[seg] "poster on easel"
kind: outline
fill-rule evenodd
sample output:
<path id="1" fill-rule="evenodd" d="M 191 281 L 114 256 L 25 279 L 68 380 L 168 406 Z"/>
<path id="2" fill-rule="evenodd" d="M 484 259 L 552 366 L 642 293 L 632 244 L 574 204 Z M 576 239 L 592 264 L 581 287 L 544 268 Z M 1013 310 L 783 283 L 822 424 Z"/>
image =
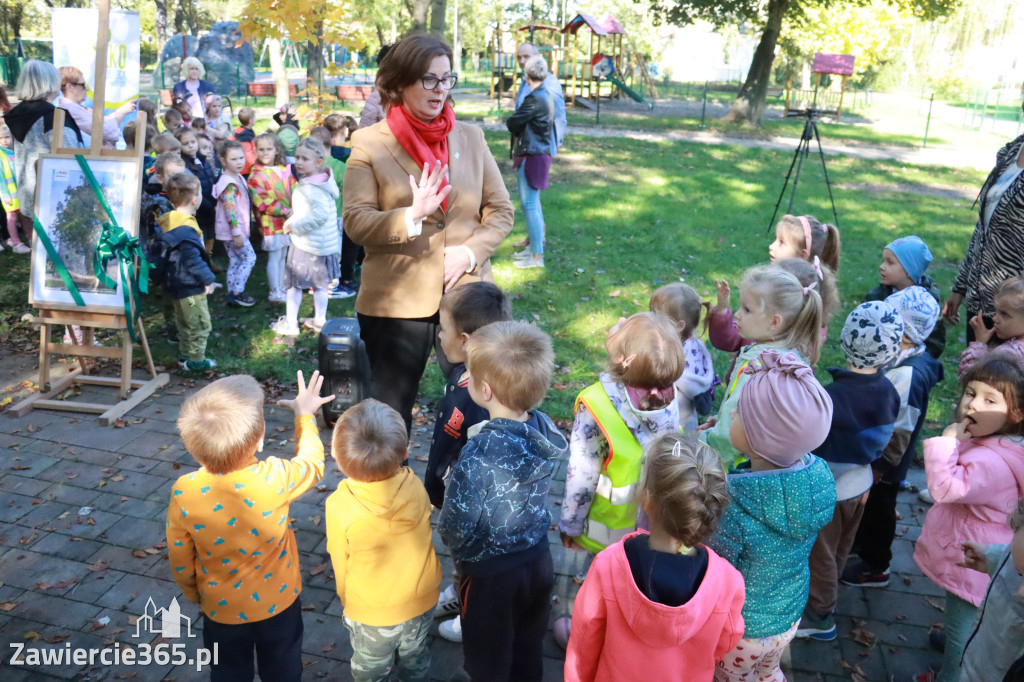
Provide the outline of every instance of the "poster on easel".
<path id="1" fill-rule="evenodd" d="M 125 314 L 125 294 L 115 258 L 99 266 L 108 281 L 116 285 L 112 288 L 103 282 L 97 271 L 98 251 L 104 224 L 109 218 L 75 158 L 62 155 L 43 155 L 40 160 L 39 180 L 37 184 L 36 216 L 53 249 L 49 250 L 40 238 L 33 242 L 30 295 L 31 305 L 118 314 Z M 139 164 L 132 158 L 88 159 L 87 162 L 118 225 L 132 238 L 138 235 L 139 193 L 130 189 L 140 187 Z M 86 305 L 78 306 L 59 268 L 63 268 Z"/>
<path id="2" fill-rule="evenodd" d="M 107 50 L 106 71 L 105 113 L 110 113 L 129 101 L 137 99 L 140 93 L 140 19 L 138 11 L 111 10 L 109 21 L 110 36 Z M 74 66 L 81 70 L 88 86 L 88 97 L 93 100 L 95 85 L 96 37 L 100 11 L 96 9 L 54 8 L 51 12 L 54 66 Z"/>

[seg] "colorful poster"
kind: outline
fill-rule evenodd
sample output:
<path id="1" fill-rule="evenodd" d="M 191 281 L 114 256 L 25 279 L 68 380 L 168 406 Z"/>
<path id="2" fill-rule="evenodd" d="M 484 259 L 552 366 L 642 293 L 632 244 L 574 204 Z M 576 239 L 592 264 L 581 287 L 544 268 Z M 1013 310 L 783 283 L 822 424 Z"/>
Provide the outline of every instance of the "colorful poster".
<path id="1" fill-rule="evenodd" d="M 140 52 L 140 20 L 138 12 L 111 9 L 109 16 L 109 38 L 107 54 L 105 102 L 106 113 L 111 112 L 139 95 Z M 99 14 L 98 9 L 78 9 L 54 8 L 51 15 L 54 61 L 55 66 L 74 66 L 81 70 L 88 85 L 88 95 L 91 100 L 94 94 L 95 76 L 96 42 Z"/>

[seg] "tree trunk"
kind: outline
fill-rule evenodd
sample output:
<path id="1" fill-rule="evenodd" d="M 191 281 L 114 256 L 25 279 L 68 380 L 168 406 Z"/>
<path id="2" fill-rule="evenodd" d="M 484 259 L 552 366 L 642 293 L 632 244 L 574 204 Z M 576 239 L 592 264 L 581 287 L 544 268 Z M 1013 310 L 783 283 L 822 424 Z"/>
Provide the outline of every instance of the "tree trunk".
<path id="1" fill-rule="evenodd" d="M 430 4 L 431 8 L 430 25 L 430 31 L 440 36 L 444 35 L 446 20 L 446 0 L 431 0 Z"/>
<path id="2" fill-rule="evenodd" d="M 431 0 L 404 0 L 412 19 L 412 26 L 409 33 L 424 33 L 427 29 L 427 17 L 431 2 Z"/>
<path id="3" fill-rule="evenodd" d="M 275 107 L 280 108 L 288 102 L 289 98 L 289 84 L 287 71 L 284 64 L 280 39 L 268 39 L 267 43 L 267 47 L 272 75 L 276 88 Z"/>
<path id="4" fill-rule="evenodd" d="M 775 49 L 781 30 L 782 21 L 789 4 L 789 0 L 768 0 L 768 17 L 759 43 L 755 51 L 747 78 L 731 107 L 730 111 L 723 120 L 736 122 L 740 121 L 760 125 L 766 104 L 767 89 L 770 81 Z"/>
<path id="5" fill-rule="evenodd" d="M 317 88 L 317 92 L 324 87 L 323 78 L 323 72 L 325 67 L 323 29 L 323 23 L 321 19 L 315 23 L 314 27 L 317 38 L 314 40 L 308 40 L 306 44 L 306 56 L 307 60 L 306 71 L 307 86 L 311 85 Z"/>
<path id="6" fill-rule="evenodd" d="M 167 0 L 155 0 L 155 21 L 156 47 L 158 59 L 161 57 L 163 47 L 167 38 L 168 19 L 167 16 Z"/>

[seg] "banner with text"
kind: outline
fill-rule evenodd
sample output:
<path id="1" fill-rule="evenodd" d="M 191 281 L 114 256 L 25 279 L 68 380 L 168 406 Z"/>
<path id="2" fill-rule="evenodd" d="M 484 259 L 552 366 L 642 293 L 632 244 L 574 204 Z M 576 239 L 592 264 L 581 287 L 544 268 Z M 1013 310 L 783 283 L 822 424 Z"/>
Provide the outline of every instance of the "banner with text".
<path id="1" fill-rule="evenodd" d="M 140 18 L 138 12 L 111 9 L 109 16 L 109 36 L 106 73 L 105 109 L 108 113 L 139 96 L 140 52 Z M 79 9 L 53 8 L 51 13 L 54 66 L 74 66 L 81 70 L 88 85 L 88 94 L 91 100 L 94 93 L 96 46 L 99 13 L 98 9 Z"/>

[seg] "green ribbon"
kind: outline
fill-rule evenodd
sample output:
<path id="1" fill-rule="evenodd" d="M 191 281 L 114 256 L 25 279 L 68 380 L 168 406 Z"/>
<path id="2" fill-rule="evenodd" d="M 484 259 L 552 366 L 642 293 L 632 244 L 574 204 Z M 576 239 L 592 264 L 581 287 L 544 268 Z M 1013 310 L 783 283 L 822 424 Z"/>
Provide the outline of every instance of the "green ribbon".
<path id="1" fill-rule="evenodd" d="M 106 266 L 111 259 L 117 259 L 121 285 L 125 303 L 126 317 L 132 321 L 127 327 L 132 340 L 136 340 L 135 323 L 139 315 L 138 299 L 140 291 L 148 294 L 149 264 L 141 250 L 138 238 L 132 237 L 118 225 L 115 217 L 83 155 L 76 155 L 75 157 L 96 198 L 110 220 L 102 223 L 102 227 L 95 251 L 94 266 L 95 275 L 104 286 L 116 290 L 117 285 L 106 273 Z M 140 265 L 140 272 L 136 277 L 135 268 L 136 260 Z M 137 302 L 133 308 L 132 301 Z"/>
<path id="2" fill-rule="evenodd" d="M 76 285 L 70 275 L 62 259 L 56 250 L 52 242 L 37 217 L 33 216 L 33 226 L 39 241 L 43 244 L 46 251 L 58 274 L 63 281 L 70 295 L 78 306 L 85 306 L 85 303 Z"/>

